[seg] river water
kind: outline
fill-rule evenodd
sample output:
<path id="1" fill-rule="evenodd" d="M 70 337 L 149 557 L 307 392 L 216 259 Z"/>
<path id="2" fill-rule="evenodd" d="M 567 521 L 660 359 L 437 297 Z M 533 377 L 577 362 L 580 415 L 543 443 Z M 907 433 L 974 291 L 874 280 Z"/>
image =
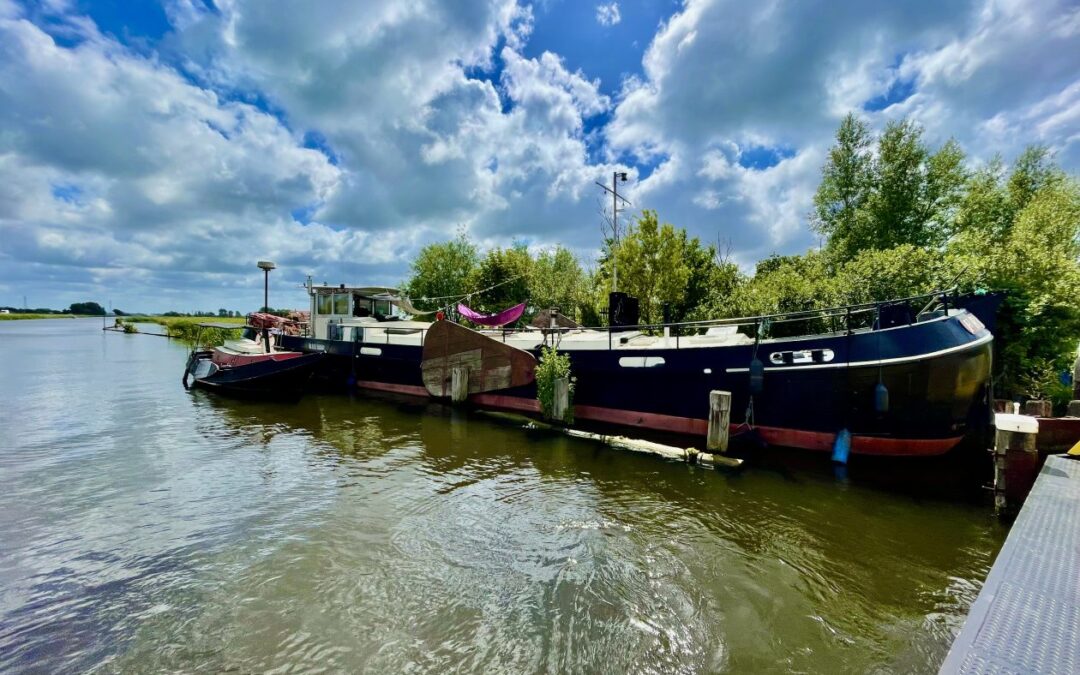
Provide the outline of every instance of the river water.
<path id="1" fill-rule="evenodd" d="M 102 332 L 96 320 L 0 321 L 0 672 L 548 672 L 571 673 L 772 672 L 933 672 L 941 662 L 1005 535 L 985 504 L 881 487 L 876 481 L 834 476 L 826 458 L 769 461 L 733 475 L 626 453 L 576 439 L 552 437 L 442 406 L 332 395 L 312 396 L 295 405 L 231 401 L 180 387 L 185 348 L 163 338 Z"/>

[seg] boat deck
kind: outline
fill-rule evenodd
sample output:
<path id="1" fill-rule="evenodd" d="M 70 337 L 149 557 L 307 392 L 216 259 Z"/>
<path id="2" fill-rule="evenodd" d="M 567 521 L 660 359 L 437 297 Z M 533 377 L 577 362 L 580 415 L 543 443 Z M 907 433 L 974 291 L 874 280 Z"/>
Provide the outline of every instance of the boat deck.
<path id="1" fill-rule="evenodd" d="M 939 673 L 1080 673 L 1080 461 L 1052 455 L 1047 460 L 981 590 Z"/>

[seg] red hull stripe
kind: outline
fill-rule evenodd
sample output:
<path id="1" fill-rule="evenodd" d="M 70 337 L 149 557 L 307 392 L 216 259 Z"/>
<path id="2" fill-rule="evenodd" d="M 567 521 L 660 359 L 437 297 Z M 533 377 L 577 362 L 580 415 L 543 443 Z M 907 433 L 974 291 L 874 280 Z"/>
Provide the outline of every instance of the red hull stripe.
<path id="1" fill-rule="evenodd" d="M 706 436 L 708 420 L 576 404 L 574 408 L 575 417 L 626 426 L 697 436 Z M 905 439 L 857 435 L 853 435 L 851 451 L 855 454 L 885 456 L 932 456 L 946 453 L 962 440 L 962 436 L 937 439 Z M 831 451 L 836 433 L 801 430 L 756 425 L 755 429 L 761 439 L 772 445 L 821 451 Z M 486 393 L 470 395 L 469 401 L 482 407 L 534 413 L 540 412 L 539 402 L 534 399 Z M 357 385 L 362 388 L 426 397 L 428 393 L 425 387 L 360 380 Z M 745 424 L 731 424 L 732 431 L 745 430 Z"/>
<path id="2" fill-rule="evenodd" d="M 357 381 L 357 386 L 361 388 L 403 394 L 428 398 L 429 394 L 425 387 L 420 386 L 388 383 L 373 381 Z"/>
<path id="3" fill-rule="evenodd" d="M 646 428 L 688 435 L 703 436 L 707 435 L 708 425 L 707 420 L 633 411 L 586 405 L 574 405 L 574 413 L 577 418 L 594 420 L 626 426 Z"/>
<path id="4" fill-rule="evenodd" d="M 622 425 L 699 436 L 707 435 L 708 420 L 622 410 L 594 406 L 576 405 L 575 417 Z M 887 456 L 930 456 L 943 454 L 953 448 L 962 440 L 962 436 L 938 439 L 903 439 L 888 437 L 853 435 L 851 451 L 856 454 Z M 790 429 L 756 425 L 755 429 L 761 439 L 772 445 L 821 451 L 831 451 L 836 437 L 836 433 Z M 743 424 L 732 424 L 731 431 L 745 429 Z"/>
<path id="5" fill-rule="evenodd" d="M 539 413 L 541 409 L 538 401 L 534 399 L 485 393 L 486 394 L 474 394 L 469 397 L 470 401 L 485 407 Z"/>

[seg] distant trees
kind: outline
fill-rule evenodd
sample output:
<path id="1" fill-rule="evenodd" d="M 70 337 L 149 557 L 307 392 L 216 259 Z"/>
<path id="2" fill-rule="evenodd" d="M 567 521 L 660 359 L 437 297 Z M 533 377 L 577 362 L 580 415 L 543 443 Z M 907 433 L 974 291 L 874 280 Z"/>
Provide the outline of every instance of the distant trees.
<path id="1" fill-rule="evenodd" d="M 102 316 L 106 314 L 106 310 L 99 304 L 95 302 L 82 302 L 71 304 L 68 311 L 72 314 Z"/>

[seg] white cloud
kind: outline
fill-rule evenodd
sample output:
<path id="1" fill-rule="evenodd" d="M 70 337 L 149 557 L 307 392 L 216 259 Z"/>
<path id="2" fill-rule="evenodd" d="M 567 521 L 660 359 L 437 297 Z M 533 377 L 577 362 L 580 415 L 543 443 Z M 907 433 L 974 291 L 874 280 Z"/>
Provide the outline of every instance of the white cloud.
<path id="1" fill-rule="evenodd" d="M 611 2 L 598 4 L 596 8 L 596 19 L 599 24 L 603 26 L 612 26 L 621 23 L 621 17 L 619 5 L 615 0 Z"/>
<path id="2" fill-rule="evenodd" d="M 69 3 L 41 8 L 43 19 L 6 0 L 0 0 L 0 285 L 16 295 L 28 284 L 55 294 L 57 304 L 97 297 L 122 279 L 146 286 L 132 295 L 166 295 L 152 310 L 194 296 L 216 306 L 249 284 L 257 304 L 252 259 L 277 258 L 279 284 L 298 282 L 309 270 L 322 280 L 397 283 L 415 249 L 464 225 L 484 244 L 504 244 L 521 237 L 539 246 L 562 241 L 588 256 L 601 239 L 597 187 L 615 169 L 630 171 L 627 197 L 707 240 L 730 238 L 741 263 L 815 243 L 804 222 L 834 128 L 842 115 L 895 88 L 912 90 L 910 97 L 865 115 L 875 126 L 907 114 L 925 126 L 931 143 L 955 136 L 978 159 L 999 151 L 1010 157 L 1029 141 L 1049 144 L 1068 168 L 1080 168 L 1080 10 L 1068 2 L 894 3 L 746 3 L 733 0 L 688 0 L 658 28 L 636 73 L 611 97 L 590 72 L 532 44 L 533 9 L 510 0 L 450 4 L 436 0 L 311 3 L 218 2 L 211 12 L 203 2 L 168 0 L 166 10 L 175 32 L 135 51 L 102 34 Z M 616 2 L 599 4 L 596 20 L 610 26 L 622 19 Z M 747 159 L 775 147 L 784 148 L 772 166 Z"/>
<path id="3" fill-rule="evenodd" d="M 887 120 L 909 115 L 924 126 L 931 144 L 954 136 L 978 159 L 999 151 L 1010 157 L 1032 141 L 1052 145 L 1068 168 L 1079 166 L 1080 102 L 1080 21 L 1076 8 L 1060 2 L 986 2 L 974 8 L 933 2 L 897 5 L 859 2 L 784 4 L 751 4 L 720 0 L 692 0 L 660 27 L 644 58 L 645 77 L 627 80 L 612 120 L 605 130 L 611 156 L 631 155 L 650 162 L 669 159 L 637 188 L 647 205 L 658 206 L 670 219 L 707 237 L 714 231 L 730 237 L 743 255 L 752 259 L 776 250 L 788 252 L 816 243 L 805 224 L 825 153 L 840 117 L 854 109 L 879 128 Z M 794 155 L 763 171 L 741 166 L 739 152 L 751 146 L 783 146 L 794 150 Z M 876 113 L 861 110 L 865 102 L 909 82 L 914 94 Z"/>

